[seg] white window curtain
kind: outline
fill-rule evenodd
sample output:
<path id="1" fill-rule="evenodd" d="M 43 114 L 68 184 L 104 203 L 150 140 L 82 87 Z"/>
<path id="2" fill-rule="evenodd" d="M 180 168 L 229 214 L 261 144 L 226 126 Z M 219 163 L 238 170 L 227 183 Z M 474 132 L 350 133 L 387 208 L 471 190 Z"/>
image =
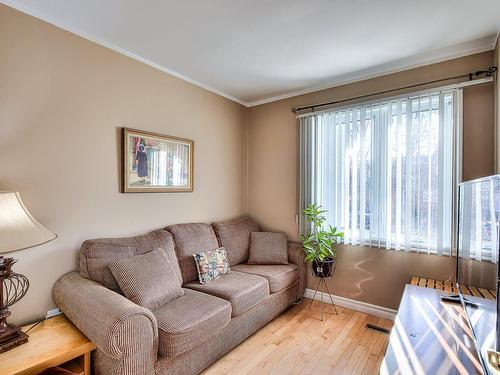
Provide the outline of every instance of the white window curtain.
<path id="1" fill-rule="evenodd" d="M 300 212 L 310 203 L 317 203 L 327 210 L 327 224 L 342 228 L 345 234 L 344 244 L 383 247 L 390 249 L 449 255 L 452 243 L 452 224 L 456 175 L 454 157 L 454 134 L 458 118 L 461 90 L 448 90 L 395 98 L 327 111 L 310 115 L 299 116 L 300 148 Z M 308 229 L 300 214 L 299 226 L 302 233 Z"/>
<path id="2" fill-rule="evenodd" d="M 486 261 L 498 263 L 498 251 L 500 208 L 498 204 L 500 201 L 500 174 L 492 177 L 488 177 L 462 184 L 460 189 L 459 226 L 459 240 L 460 256 L 467 259 L 473 259 L 479 261 Z"/>

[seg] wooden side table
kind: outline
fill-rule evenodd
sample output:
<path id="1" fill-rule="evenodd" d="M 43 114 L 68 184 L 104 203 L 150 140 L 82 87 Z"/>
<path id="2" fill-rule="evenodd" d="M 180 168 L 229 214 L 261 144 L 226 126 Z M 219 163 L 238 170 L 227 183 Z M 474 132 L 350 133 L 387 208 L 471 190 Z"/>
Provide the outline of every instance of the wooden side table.
<path id="1" fill-rule="evenodd" d="M 63 315 L 60 315 L 44 321 L 29 331 L 29 341 L 25 344 L 0 354 L 0 375 L 34 375 L 50 367 L 59 366 L 82 375 L 90 375 L 91 363 L 90 353 L 97 347 L 84 335 Z M 27 331 L 32 325 L 24 326 L 22 331 Z"/>

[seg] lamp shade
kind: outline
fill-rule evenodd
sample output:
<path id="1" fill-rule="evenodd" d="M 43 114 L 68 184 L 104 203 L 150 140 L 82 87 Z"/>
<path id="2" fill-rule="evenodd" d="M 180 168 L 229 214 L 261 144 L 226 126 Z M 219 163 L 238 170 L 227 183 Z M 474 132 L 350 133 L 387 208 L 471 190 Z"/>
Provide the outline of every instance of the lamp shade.
<path id="1" fill-rule="evenodd" d="M 41 224 L 28 212 L 21 199 L 19 193 L 2 191 L 0 194 L 0 254 L 13 251 L 20 250 L 45 243 L 53 240 L 56 236 Z"/>

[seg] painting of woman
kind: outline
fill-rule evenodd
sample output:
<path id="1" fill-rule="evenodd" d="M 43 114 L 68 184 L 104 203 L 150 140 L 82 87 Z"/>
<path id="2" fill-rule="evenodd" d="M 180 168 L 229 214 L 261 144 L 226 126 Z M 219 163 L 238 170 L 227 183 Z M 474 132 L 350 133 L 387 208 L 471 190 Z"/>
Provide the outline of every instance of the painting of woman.
<path id="1" fill-rule="evenodd" d="M 148 160 L 146 148 L 145 141 L 142 137 L 139 142 L 139 144 L 136 149 L 136 157 L 135 157 L 137 165 L 137 174 L 140 179 L 140 183 L 144 183 L 146 182 L 146 178 L 148 175 Z"/>
<path id="2" fill-rule="evenodd" d="M 194 142 L 191 140 L 128 128 L 123 128 L 123 186 L 122 191 L 127 193 L 136 192 L 193 192 L 193 152 Z"/>

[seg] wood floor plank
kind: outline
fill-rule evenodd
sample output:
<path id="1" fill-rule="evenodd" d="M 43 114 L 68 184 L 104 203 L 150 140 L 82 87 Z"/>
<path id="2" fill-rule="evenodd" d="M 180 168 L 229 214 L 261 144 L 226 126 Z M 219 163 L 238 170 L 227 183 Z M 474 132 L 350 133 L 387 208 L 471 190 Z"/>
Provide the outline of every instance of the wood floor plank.
<path id="1" fill-rule="evenodd" d="M 376 363 L 372 370 L 372 375 L 379 375 L 379 371 L 382 363 L 382 361 L 384 357 L 383 355 L 379 356 L 378 355 Z M 386 345 L 387 347 L 387 342 Z"/>
<path id="2" fill-rule="evenodd" d="M 363 349 L 358 348 L 360 341 L 365 333 L 370 330 L 365 327 L 366 323 L 367 314 L 361 314 L 359 319 L 357 319 L 356 323 L 351 327 L 347 333 L 347 337 L 351 339 L 350 345 L 342 352 L 340 357 L 336 362 L 331 374 L 339 374 L 343 372 L 346 367 L 352 367 L 352 362 L 358 358 L 357 352 Z M 355 358 L 351 360 L 354 354 Z"/>
<path id="3" fill-rule="evenodd" d="M 367 375 L 372 374 L 375 368 L 377 361 L 378 357 L 374 355 L 369 355 L 369 356 L 365 365 L 361 373 L 361 375 Z"/>
<path id="4" fill-rule="evenodd" d="M 226 374 L 304 374 L 313 373 L 318 375 L 325 374 L 377 374 L 388 342 L 388 335 L 366 328 L 366 324 L 370 323 L 390 328 L 394 322 L 345 308 L 337 307 L 338 314 L 334 314 L 331 304 L 323 304 L 324 321 L 320 321 L 320 302 L 315 301 L 310 309 L 308 308 L 310 300 L 305 299 L 302 303 L 291 308 L 272 321 L 209 367 L 201 374 L 205 375 Z"/>
<path id="5" fill-rule="evenodd" d="M 329 345 L 330 340 L 326 340 L 322 337 L 316 337 L 314 349 L 309 351 L 305 357 L 303 362 L 300 366 L 295 368 L 293 372 L 294 373 L 304 374 L 311 373 L 328 351 Z M 334 343 L 338 341 L 340 337 L 346 337 L 348 333 L 354 326 L 354 324 L 347 324 L 342 330 L 340 335 L 337 335 L 334 340 Z M 323 323 L 331 324 L 331 319 L 329 319 Z"/>

